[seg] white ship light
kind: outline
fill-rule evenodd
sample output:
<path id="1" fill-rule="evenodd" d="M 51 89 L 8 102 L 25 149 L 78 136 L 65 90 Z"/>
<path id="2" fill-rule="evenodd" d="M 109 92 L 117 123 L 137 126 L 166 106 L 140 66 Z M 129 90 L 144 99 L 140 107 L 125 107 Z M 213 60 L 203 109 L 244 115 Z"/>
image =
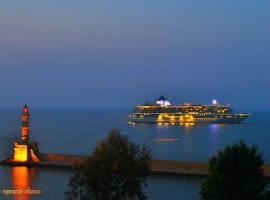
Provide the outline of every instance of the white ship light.
<path id="1" fill-rule="evenodd" d="M 164 106 L 168 106 L 172 104 L 167 100 L 160 100 L 156 102 L 158 104 L 156 105 Z"/>
<path id="2" fill-rule="evenodd" d="M 217 100 L 213 99 L 215 100 L 212 100 L 212 104 L 215 105 L 219 104 L 218 103 Z"/>
<path id="3" fill-rule="evenodd" d="M 166 99 L 162 96 L 161 97 L 160 96 L 156 102 L 157 105 L 164 106 L 168 106 L 172 104 Z"/>

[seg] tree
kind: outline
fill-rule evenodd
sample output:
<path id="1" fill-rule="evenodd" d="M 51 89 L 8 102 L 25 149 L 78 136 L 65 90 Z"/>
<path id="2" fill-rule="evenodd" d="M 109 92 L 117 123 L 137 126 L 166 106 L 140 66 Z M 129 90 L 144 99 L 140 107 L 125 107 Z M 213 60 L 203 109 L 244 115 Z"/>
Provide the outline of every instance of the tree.
<path id="1" fill-rule="evenodd" d="M 69 189 L 66 193 L 65 199 L 70 200 L 78 199 L 85 200 L 112 200 L 137 199 L 139 200 L 146 199 L 146 195 L 144 191 L 144 186 L 146 186 L 146 177 L 149 175 L 151 164 L 150 160 L 151 156 L 149 147 L 136 145 L 134 143 L 130 142 L 127 136 L 121 135 L 120 130 L 116 129 L 111 129 L 107 138 L 107 139 L 100 141 L 93 153 L 88 159 L 83 162 L 76 165 L 74 169 L 74 173 L 70 180 L 68 185 Z"/>
<path id="2" fill-rule="evenodd" d="M 217 156 L 213 156 L 209 161 L 209 169 L 210 176 L 203 181 L 201 185 L 200 191 L 201 199 L 206 200 L 257 200 L 270 199 L 269 194 L 266 190 L 267 180 L 263 173 L 263 168 L 264 161 L 262 155 L 258 154 L 256 146 L 249 147 L 242 141 L 239 142 L 241 143 L 230 146 L 225 147 L 224 151 L 220 151 Z"/>

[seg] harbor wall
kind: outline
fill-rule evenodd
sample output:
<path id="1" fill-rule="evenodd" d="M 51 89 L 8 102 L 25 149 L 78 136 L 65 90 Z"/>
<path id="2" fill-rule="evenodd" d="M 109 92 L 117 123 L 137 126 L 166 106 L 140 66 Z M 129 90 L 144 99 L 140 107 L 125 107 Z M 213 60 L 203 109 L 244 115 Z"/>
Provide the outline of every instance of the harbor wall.
<path id="1" fill-rule="evenodd" d="M 204 162 L 189 161 L 167 160 L 152 160 L 151 172 L 152 174 L 177 175 L 181 175 L 204 176 L 208 176 L 208 163 Z M 77 155 L 69 155 L 50 153 L 40 154 L 41 162 L 37 163 L 23 163 L 13 162 L 12 160 L 8 159 L 0 162 L 0 164 L 5 165 L 9 165 L 16 166 L 20 165 L 36 167 L 62 168 L 63 169 L 72 169 L 75 163 L 78 163 L 88 158 L 87 156 Z M 265 164 L 264 169 L 265 176 L 270 177 L 270 164 Z"/>

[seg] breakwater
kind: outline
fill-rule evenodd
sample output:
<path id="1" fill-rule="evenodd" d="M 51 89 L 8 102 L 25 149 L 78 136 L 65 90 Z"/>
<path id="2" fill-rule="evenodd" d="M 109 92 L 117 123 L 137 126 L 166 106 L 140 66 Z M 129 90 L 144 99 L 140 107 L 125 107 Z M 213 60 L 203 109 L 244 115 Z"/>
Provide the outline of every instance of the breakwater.
<path id="1" fill-rule="evenodd" d="M 208 164 L 205 162 L 186 161 L 166 160 L 152 160 L 151 172 L 154 174 L 175 175 L 181 175 L 204 176 L 208 176 Z M 39 167 L 58 168 L 67 169 L 71 169 L 75 164 L 80 162 L 88 158 L 87 156 L 75 155 L 67 155 L 51 153 L 45 154 L 40 154 L 41 162 L 37 163 L 33 162 L 22 163 L 14 162 L 9 159 L 0 162 L 1 165 L 7 165 L 16 166 L 20 165 L 22 166 Z M 265 176 L 270 177 L 270 165 L 268 164 L 264 166 L 264 170 Z"/>

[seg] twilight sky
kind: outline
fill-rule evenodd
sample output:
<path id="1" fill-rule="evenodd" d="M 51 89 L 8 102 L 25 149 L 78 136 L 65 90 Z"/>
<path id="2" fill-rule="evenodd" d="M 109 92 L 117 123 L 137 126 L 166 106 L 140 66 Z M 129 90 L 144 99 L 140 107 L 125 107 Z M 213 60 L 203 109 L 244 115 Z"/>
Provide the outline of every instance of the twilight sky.
<path id="1" fill-rule="evenodd" d="M 34 107 L 132 107 L 147 100 L 151 100 L 160 95 L 167 96 L 174 104 L 189 101 L 196 103 L 208 103 L 211 99 L 216 98 L 221 102 L 230 104 L 235 108 L 270 108 L 270 0 L 264 0 L 226 0 L 222 1 L 210 0 L 146 0 L 129 1 L 125 0 L 48 0 L 44 1 L 30 0 L 0 1 L 0 107 L 19 107 L 25 102 Z"/>

